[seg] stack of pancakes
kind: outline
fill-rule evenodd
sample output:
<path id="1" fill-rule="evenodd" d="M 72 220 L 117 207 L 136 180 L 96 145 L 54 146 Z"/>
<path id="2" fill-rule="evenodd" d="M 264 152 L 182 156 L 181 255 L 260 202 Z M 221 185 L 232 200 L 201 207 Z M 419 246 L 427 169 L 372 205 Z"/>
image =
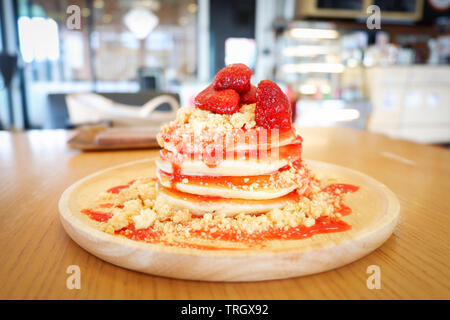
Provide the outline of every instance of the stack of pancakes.
<path id="1" fill-rule="evenodd" d="M 200 143 L 195 139 L 185 139 L 182 146 L 174 141 L 180 141 L 180 127 L 174 134 L 175 130 L 165 130 L 163 148 L 160 153 L 160 158 L 157 162 L 158 190 L 158 197 L 162 200 L 179 209 L 188 209 L 193 215 L 214 214 L 223 214 L 229 216 L 239 214 L 253 214 L 262 213 L 285 206 L 289 201 L 296 201 L 307 189 L 309 182 L 309 173 L 302 165 L 301 158 L 302 138 L 292 129 L 274 132 L 262 132 L 263 128 L 255 128 L 244 131 L 229 131 L 226 140 L 232 135 L 233 144 L 225 144 L 216 139 L 214 144 L 209 143 L 208 148 L 199 147 Z M 256 137 L 256 139 L 235 139 L 238 134 L 243 134 L 247 137 Z"/>

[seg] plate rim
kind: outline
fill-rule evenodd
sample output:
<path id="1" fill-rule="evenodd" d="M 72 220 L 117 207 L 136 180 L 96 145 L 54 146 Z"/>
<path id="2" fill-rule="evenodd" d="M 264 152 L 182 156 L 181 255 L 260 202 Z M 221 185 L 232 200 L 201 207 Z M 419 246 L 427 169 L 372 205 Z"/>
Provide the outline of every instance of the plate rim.
<path id="1" fill-rule="evenodd" d="M 346 167 L 332 163 L 317 160 L 303 159 L 308 165 L 325 165 L 340 168 L 355 175 L 358 175 L 370 180 L 382 190 L 388 200 L 387 210 L 391 219 L 383 219 L 382 224 L 366 233 L 353 238 L 345 239 L 337 243 L 330 243 L 319 248 L 303 248 L 299 249 L 293 248 L 282 249 L 275 251 L 253 249 L 237 250 L 206 250 L 186 247 L 168 246 L 159 243 L 155 244 L 132 240 L 127 238 L 109 234 L 102 231 L 94 226 L 84 222 L 71 211 L 68 204 L 71 195 L 80 185 L 89 180 L 106 172 L 140 163 L 155 161 L 159 157 L 152 157 L 123 163 L 96 171 L 76 181 L 64 190 L 59 199 L 58 204 L 59 216 L 63 227 L 72 240 L 78 243 L 73 237 L 69 231 L 66 223 L 77 229 L 87 233 L 97 241 L 106 241 L 129 247 L 132 249 L 143 249 L 157 252 L 180 255 L 203 257 L 221 256 L 229 258 L 233 258 L 270 256 L 279 256 L 284 254 L 303 253 L 342 246 L 351 241 L 358 240 L 362 241 L 365 238 L 370 237 L 373 233 L 390 226 L 391 227 L 386 238 L 382 243 L 388 239 L 392 233 L 398 221 L 400 214 L 400 203 L 396 195 L 384 184 L 372 177 L 362 172 Z M 301 239 L 291 241 L 301 241 Z M 84 247 L 87 251 L 92 252 Z"/>

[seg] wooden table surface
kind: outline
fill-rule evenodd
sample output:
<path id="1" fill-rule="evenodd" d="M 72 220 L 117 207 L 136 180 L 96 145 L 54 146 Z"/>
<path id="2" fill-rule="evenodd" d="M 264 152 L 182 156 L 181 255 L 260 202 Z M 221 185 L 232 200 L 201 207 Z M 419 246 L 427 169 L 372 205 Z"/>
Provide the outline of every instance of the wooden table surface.
<path id="1" fill-rule="evenodd" d="M 247 283 L 214 283 L 178 280 L 156 277 L 120 268 L 105 262 L 86 252 L 68 237 L 60 223 L 57 205 L 59 197 L 68 186 L 85 176 L 107 167 L 130 161 L 155 156 L 158 150 L 102 152 L 84 153 L 68 149 L 65 142 L 73 133 L 65 131 L 31 131 L 27 133 L 0 133 L 0 242 L 0 299 L 367 299 L 450 298 L 450 152 L 446 149 L 397 140 L 370 133 L 341 128 L 312 128 L 301 130 L 304 140 L 304 157 L 342 165 L 366 173 L 387 185 L 398 197 L 401 203 L 401 217 L 393 236 L 381 247 L 370 255 L 339 269 L 311 276 L 282 280 Z M 81 290 L 69 290 L 66 286 L 68 265 L 79 265 L 81 272 Z M 368 276 L 366 270 L 369 265 L 379 265 L 381 273 L 381 289 L 368 289 L 366 283 Z"/>

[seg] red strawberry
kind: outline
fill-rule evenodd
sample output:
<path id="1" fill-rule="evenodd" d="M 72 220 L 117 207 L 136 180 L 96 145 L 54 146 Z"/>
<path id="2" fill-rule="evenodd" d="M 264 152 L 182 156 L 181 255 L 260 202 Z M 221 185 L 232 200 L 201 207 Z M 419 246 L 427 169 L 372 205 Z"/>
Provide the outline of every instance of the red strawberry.
<path id="1" fill-rule="evenodd" d="M 255 115 L 256 124 L 267 129 L 271 129 L 275 128 L 279 129 L 284 128 L 290 128 L 292 124 L 291 116 L 292 112 L 288 98 L 276 84 L 269 80 L 263 80 L 258 85 L 256 92 L 256 96 L 257 100 L 256 104 Z"/>
<path id="2" fill-rule="evenodd" d="M 213 83 L 216 90 L 232 89 L 240 93 L 246 92 L 250 90 L 250 79 L 253 73 L 253 71 L 244 64 L 231 64 L 220 70 L 216 75 Z"/>
<path id="3" fill-rule="evenodd" d="M 230 89 L 217 91 L 213 87 L 213 85 L 210 85 L 196 96 L 194 102 L 196 107 L 201 109 L 210 111 L 215 113 L 224 114 L 232 114 L 239 111 L 239 104 L 240 98 L 239 94 L 235 91 Z"/>
<path id="4" fill-rule="evenodd" d="M 256 90 L 257 88 L 255 86 L 251 85 L 251 87 L 249 91 L 240 94 L 240 103 L 243 104 L 251 104 L 256 103 Z"/>

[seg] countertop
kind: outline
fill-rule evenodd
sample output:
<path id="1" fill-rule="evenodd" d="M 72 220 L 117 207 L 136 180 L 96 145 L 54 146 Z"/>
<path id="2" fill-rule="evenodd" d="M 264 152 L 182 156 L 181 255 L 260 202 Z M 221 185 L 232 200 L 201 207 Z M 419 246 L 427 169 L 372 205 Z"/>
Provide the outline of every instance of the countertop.
<path id="1" fill-rule="evenodd" d="M 304 139 L 304 158 L 330 162 L 366 173 L 388 186 L 399 198 L 401 205 L 401 216 L 394 234 L 378 249 L 364 258 L 338 269 L 305 277 L 282 280 L 247 283 L 214 283 L 168 279 L 131 271 L 106 263 L 85 251 L 69 238 L 60 224 L 57 204 L 62 192 L 78 179 L 102 169 L 129 161 L 152 157 L 158 154 L 158 149 L 148 150 L 97 152 L 84 152 L 68 149 L 66 142 L 74 132 L 59 130 L 30 131 L 25 133 L 0 132 L 0 238 L 1 242 L 0 261 L 0 299 L 373 299 L 407 299 L 450 299 L 450 153 L 447 149 L 392 139 L 381 135 L 351 129 L 334 128 L 310 128 L 299 130 Z M 81 272 L 81 290 L 66 288 L 67 268 L 71 265 L 79 265 Z M 367 289 L 366 280 L 371 275 L 365 272 L 370 265 L 379 265 L 381 273 L 381 289 Z"/>

